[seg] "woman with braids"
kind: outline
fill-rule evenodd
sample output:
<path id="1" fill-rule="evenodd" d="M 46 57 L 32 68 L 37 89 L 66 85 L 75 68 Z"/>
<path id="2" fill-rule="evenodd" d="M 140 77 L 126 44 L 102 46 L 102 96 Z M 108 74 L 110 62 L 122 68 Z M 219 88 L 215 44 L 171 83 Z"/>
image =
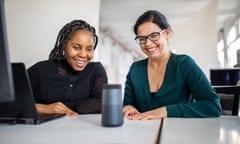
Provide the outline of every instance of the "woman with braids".
<path id="1" fill-rule="evenodd" d="M 107 76 L 103 66 L 100 62 L 91 62 L 98 42 L 98 38 L 95 32 L 95 28 L 90 25 L 85 21 L 81 20 L 74 20 L 64 26 L 59 33 L 54 47 L 49 56 L 49 60 L 42 61 L 35 64 L 28 69 L 28 71 L 32 87 L 36 103 L 36 108 L 39 113 L 56 113 L 65 114 L 68 116 L 72 116 L 83 113 L 101 113 L 101 93 L 103 85 L 107 82 Z"/>

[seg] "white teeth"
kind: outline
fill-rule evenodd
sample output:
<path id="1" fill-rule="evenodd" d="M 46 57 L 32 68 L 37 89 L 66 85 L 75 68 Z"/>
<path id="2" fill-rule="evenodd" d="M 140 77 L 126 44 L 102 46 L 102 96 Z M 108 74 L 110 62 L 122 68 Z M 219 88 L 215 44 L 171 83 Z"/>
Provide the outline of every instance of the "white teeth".
<path id="1" fill-rule="evenodd" d="M 85 61 L 77 60 L 75 61 L 78 66 L 83 66 L 85 63 Z"/>
<path id="2" fill-rule="evenodd" d="M 151 48 L 147 49 L 149 52 L 151 52 L 155 50 L 157 48 Z"/>

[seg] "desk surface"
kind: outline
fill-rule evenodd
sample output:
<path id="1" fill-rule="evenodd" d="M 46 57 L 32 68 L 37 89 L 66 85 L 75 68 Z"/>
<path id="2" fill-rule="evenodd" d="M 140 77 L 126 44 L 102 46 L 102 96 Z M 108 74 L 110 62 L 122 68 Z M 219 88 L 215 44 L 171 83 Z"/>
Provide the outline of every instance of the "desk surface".
<path id="1" fill-rule="evenodd" d="M 160 120 L 136 121 L 125 120 L 123 125 L 120 127 L 101 127 L 101 115 L 80 115 L 77 117 L 65 117 L 38 125 L 26 125 L 22 124 L 14 125 L 0 124 L 0 143 L 7 144 L 56 144 L 67 144 L 65 143 L 74 144 L 139 144 L 155 144 L 160 124 Z M 183 118 L 170 118 L 164 119 L 162 131 L 160 139 L 160 144 L 236 144 L 240 144 L 240 117 L 224 116 L 220 118 L 189 119 Z"/>
<path id="2" fill-rule="evenodd" d="M 22 124 L 14 125 L 0 124 L 0 143 L 3 144 L 69 144 L 118 144 L 154 144 L 157 136 L 158 130 L 160 124 L 160 120 L 146 121 L 136 121 L 124 120 L 124 124 L 120 127 L 101 127 L 101 115 L 80 115 L 77 117 L 65 117 L 51 121 L 38 125 L 26 125 Z"/>
<path id="3" fill-rule="evenodd" d="M 160 144 L 215 144 L 240 144 L 240 119 L 239 117 L 229 116 L 223 116 L 220 118 L 210 118 L 204 119 L 206 118 L 200 119 L 201 118 L 196 119 L 196 118 L 191 119 L 177 118 L 170 118 L 164 119 Z"/>

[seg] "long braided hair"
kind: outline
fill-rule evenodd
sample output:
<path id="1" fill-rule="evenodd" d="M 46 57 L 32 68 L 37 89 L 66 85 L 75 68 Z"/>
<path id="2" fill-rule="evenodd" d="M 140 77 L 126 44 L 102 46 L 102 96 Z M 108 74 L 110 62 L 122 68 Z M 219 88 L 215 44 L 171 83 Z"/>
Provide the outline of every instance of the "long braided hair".
<path id="1" fill-rule="evenodd" d="M 83 29 L 90 30 L 88 31 L 92 32 L 95 44 L 94 47 L 94 51 L 96 47 L 98 42 L 98 38 L 95 31 L 95 28 L 86 22 L 87 21 L 81 20 L 74 20 L 69 23 L 68 23 L 59 31 L 56 42 L 54 47 L 51 51 L 49 55 L 49 59 L 53 59 L 59 61 L 60 61 L 66 58 L 64 58 L 65 48 L 67 44 L 67 43 L 74 33 L 79 30 Z"/>

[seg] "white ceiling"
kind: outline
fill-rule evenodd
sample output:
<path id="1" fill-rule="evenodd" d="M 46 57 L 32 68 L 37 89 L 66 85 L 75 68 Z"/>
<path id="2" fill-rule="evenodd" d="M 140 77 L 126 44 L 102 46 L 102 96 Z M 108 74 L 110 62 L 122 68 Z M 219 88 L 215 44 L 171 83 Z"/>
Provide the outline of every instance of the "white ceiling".
<path id="1" fill-rule="evenodd" d="M 200 11 L 205 6 L 208 4 L 209 0 L 101 0 L 100 23 L 101 30 L 106 30 L 120 42 L 128 47 L 133 47 L 137 46 L 133 39 L 134 35 L 132 28 L 138 16 L 146 10 L 153 9 L 157 9 L 164 13 L 168 19 L 170 24 L 172 25 L 183 22 Z M 217 25 L 219 30 L 224 24 L 226 20 L 227 21 L 236 15 L 236 13 L 240 12 L 240 0 L 218 0 L 218 10 Z"/>

